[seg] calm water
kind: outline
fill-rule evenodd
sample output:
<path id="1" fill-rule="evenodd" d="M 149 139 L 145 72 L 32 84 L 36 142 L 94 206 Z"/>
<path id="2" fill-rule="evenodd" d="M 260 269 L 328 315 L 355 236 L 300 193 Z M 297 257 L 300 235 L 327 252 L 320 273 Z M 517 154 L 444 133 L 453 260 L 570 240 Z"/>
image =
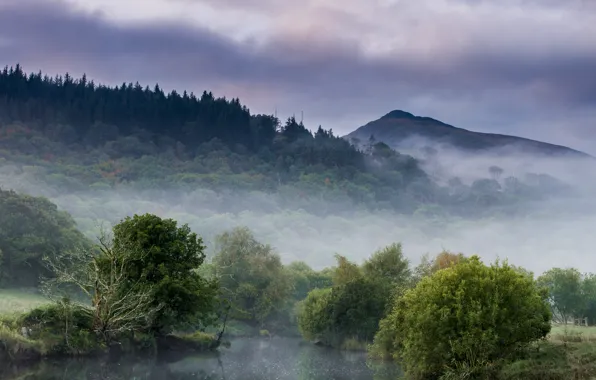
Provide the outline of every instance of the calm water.
<path id="1" fill-rule="evenodd" d="M 367 361 L 364 353 L 346 353 L 301 343 L 298 339 L 275 338 L 270 340 L 252 339 L 233 340 L 230 349 L 221 348 L 219 354 L 205 354 L 182 357 L 167 360 L 125 359 L 102 360 L 94 359 L 79 360 L 45 361 L 34 366 L 5 368 L 0 373 L 0 378 L 10 380 L 147 380 L 175 379 L 180 380 L 262 380 L 395 380 L 399 373 L 395 365 Z"/>

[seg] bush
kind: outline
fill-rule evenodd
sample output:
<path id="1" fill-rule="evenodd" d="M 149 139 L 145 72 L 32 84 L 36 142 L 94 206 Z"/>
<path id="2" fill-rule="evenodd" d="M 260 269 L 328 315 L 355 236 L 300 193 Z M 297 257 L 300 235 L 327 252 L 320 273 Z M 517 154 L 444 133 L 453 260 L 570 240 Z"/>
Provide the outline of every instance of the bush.
<path id="1" fill-rule="evenodd" d="M 0 323 L 0 362 L 7 360 L 21 359 L 26 359 L 40 356 L 44 353 L 42 344 L 38 342 L 26 338 L 15 329 L 1 322 Z"/>
<path id="2" fill-rule="evenodd" d="M 44 355 L 66 354 L 73 355 L 86 355 L 102 349 L 97 337 L 92 330 L 92 314 L 89 308 L 66 301 L 56 303 L 36 308 L 18 318 L 15 323 L 15 327 L 22 326 L 28 328 L 30 332 L 30 339 L 42 345 Z"/>
<path id="3" fill-rule="evenodd" d="M 371 342 L 378 329 L 379 322 L 383 316 L 385 311 L 387 300 L 383 285 L 378 281 L 374 281 L 364 278 L 357 278 L 346 283 L 326 289 L 316 289 L 310 292 L 307 298 L 302 304 L 301 311 L 298 318 L 300 331 L 305 339 L 319 340 L 328 345 L 335 347 L 341 347 L 346 339 L 354 339 L 360 342 Z"/>
<path id="4" fill-rule="evenodd" d="M 324 289 L 315 289 L 310 292 L 305 300 L 300 303 L 300 311 L 298 317 L 299 328 L 302 335 L 305 339 L 312 340 L 319 339 L 328 340 L 331 332 L 330 328 L 332 323 L 330 319 L 330 313 L 327 312 L 332 294 L 332 288 L 326 288 Z"/>
<path id="5" fill-rule="evenodd" d="M 396 300 L 390 315 L 381 323 L 381 329 L 377 334 L 375 345 L 378 352 L 387 351 L 392 357 L 400 359 L 407 374 L 414 379 L 433 379 L 445 374 L 464 371 L 472 375 L 479 369 L 485 370 L 504 359 L 510 358 L 530 343 L 545 337 L 550 330 L 551 315 L 543 293 L 532 278 L 521 273 L 507 264 L 485 266 L 476 255 L 458 264 L 438 271 L 429 277 L 424 278 L 412 289 Z"/>

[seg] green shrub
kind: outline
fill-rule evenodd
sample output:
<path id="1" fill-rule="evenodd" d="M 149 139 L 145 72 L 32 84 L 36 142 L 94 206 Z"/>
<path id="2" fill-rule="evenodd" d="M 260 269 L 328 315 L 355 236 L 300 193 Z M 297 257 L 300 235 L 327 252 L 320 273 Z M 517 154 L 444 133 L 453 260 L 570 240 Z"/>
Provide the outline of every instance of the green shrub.
<path id="1" fill-rule="evenodd" d="M 379 351 L 388 350 L 392 357 L 400 359 L 408 375 L 415 379 L 433 379 L 449 373 L 468 373 L 471 378 L 481 369 L 486 370 L 502 360 L 510 358 L 532 342 L 545 337 L 550 330 L 550 312 L 544 296 L 532 278 L 524 275 L 507 264 L 485 266 L 476 255 L 468 260 L 438 271 L 429 277 L 423 278 L 414 289 L 409 290 L 397 300 L 391 313 L 382 324 L 375 343 Z"/>
<path id="2" fill-rule="evenodd" d="M 299 329 L 304 338 L 309 340 L 322 339 L 328 339 L 331 332 L 331 325 L 330 314 L 327 310 L 331 301 L 332 291 L 331 287 L 323 289 L 315 289 L 310 292 L 305 300 L 300 303 L 300 312 L 298 316 Z"/>
<path id="3" fill-rule="evenodd" d="M 40 342 L 25 338 L 20 332 L 0 322 L 0 359 L 5 355 L 9 357 L 8 359 L 36 357 L 45 354 L 43 345 Z"/>
<path id="4" fill-rule="evenodd" d="M 85 355 L 101 349 L 101 345 L 92 329 L 92 314 L 89 308 L 63 300 L 57 303 L 42 306 L 34 309 L 18 318 L 14 325 L 27 327 L 30 331 L 30 339 L 42 345 L 45 354 L 56 354 Z"/>

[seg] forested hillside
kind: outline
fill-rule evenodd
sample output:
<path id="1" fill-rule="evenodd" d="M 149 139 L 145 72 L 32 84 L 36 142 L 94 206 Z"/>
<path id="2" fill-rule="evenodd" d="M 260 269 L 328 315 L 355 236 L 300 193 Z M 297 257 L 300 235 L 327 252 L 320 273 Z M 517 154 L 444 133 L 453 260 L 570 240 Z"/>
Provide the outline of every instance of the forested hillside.
<path id="1" fill-rule="evenodd" d="M 369 209 L 388 209 L 409 214 L 479 216 L 517 213 L 520 202 L 539 199 L 566 191 L 566 187 L 550 176 L 532 173 L 526 178 L 516 178 L 493 169 L 471 184 L 456 178 L 440 183 L 433 180 L 421 169 L 421 162 L 393 150 L 383 143 L 371 143 L 360 149 L 320 126 L 314 134 L 292 117 L 282 123 L 272 115 L 254 115 L 236 99 L 218 98 L 208 91 L 199 96 L 192 93 L 173 91 L 167 94 L 157 85 L 152 88 L 130 83 L 110 88 L 85 78 L 74 79 L 69 75 L 50 77 L 37 72 L 28 74 L 18 65 L 0 72 L 0 160 L 4 160 L 3 168 L 20 173 L 33 173 L 37 179 L 61 192 L 97 190 L 118 188 L 187 190 L 205 188 L 227 193 L 254 191 L 276 194 L 288 207 L 296 203 L 310 212 L 321 212 L 316 206 L 309 210 L 309 200 L 336 202 Z"/>

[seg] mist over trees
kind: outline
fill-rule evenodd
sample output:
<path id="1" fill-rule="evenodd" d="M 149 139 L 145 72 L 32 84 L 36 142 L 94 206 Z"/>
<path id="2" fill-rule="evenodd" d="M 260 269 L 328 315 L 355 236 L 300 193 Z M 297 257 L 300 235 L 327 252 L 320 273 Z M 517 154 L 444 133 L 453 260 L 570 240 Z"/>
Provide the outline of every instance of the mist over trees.
<path id="1" fill-rule="evenodd" d="M 283 122 L 271 115 L 254 115 L 236 99 L 216 98 L 212 93 L 204 92 L 199 96 L 192 93 L 172 91 L 166 94 L 158 85 L 151 87 L 128 83 L 113 87 L 97 84 L 85 77 L 75 79 L 68 75 L 52 77 L 38 73 L 26 73 L 17 65 L 0 71 L 0 157 L 4 159 L 3 169 L 13 176 L 25 174 L 43 183 L 54 194 L 127 189 L 188 192 L 198 188 L 210 189 L 232 198 L 234 194 L 259 192 L 276 195 L 277 207 L 299 209 L 322 215 L 342 209 L 386 210 L 428 218 L 443 218 L 447 216 L 480 217 L 524 215 L 524 206 L 566 193 L 570 190 L 551 176 L 534 172 L 529 178 L 513 176 L 492 163 L 481 177 L 469 183 L 456 177 L 440 182 L 425 171 L 432 171 L 427 164 L 393 150 L 372 138 L 363 150 L 320 126 L 314 133 L 292 116 Z M 434 155 L 432 161 L 440 164 L 441 156 Z M 247 205 L 236 205 L 238 210 L 246 209 Z"/>
<path id="2" fill-rule="evenodd" d="M 299 261 L 284 265 L 274 247 L 257 240 L 249 228 L 242 227 L 223 232 L 217 238 L 216 254 L 207 259 L 201 237 L 175 220 L 144 214 L 125 218 L 113 227 L 110 239 L 102 238 L 90 249 L 64 247 L 59 251 L 44 251 L 42 261 L 47 272 L 40 275 L 45 293 L 54 296 L 55 303 L 34 309 L 10 321 L 0 315 L 0 336 L 23 325 L 32 332 L 26 342 L 54 354 L 78 355 L 125 344 L 134 346 L 183 344 L 201 348 L 218 347 L 224 330 L 231 336 L 300 336 L 311 341 L 343 350 L 369 350 L 372 356 L 396 358 L 412 379 L 441 378 L 468 372 L 479 379 L 497 374 L 504 368 L 516 368 L 517 362 L 537 351 L 551 328 L 551 316 L 560 322 L 587 317 L 590 324 L 596 299 L 594 275 L 571 269 L 554 268 L 535 279 L 531 271 L 505 263 L 485 265 L 478 257 L 444 251 L 435 256 L 424 256 L 416 266 L 405 257 L 400 243 L 394 243 L 378 250 L 360 264 L 336 253 L 336 265 L 318 271 Z M 77 288 L 83 292 L 83 299 L 71 300 Z M 516 369 L 526 376 L 528 368 Z M 47 228 L 45 219 L 38 228 Z"/>

